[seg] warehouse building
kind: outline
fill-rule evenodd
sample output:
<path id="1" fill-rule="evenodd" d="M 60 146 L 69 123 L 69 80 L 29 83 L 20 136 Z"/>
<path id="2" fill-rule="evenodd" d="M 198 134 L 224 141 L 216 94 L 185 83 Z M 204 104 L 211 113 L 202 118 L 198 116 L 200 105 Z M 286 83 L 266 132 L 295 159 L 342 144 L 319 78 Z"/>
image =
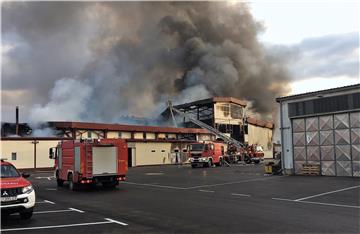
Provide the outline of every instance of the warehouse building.
<path id="1" fill-rule="evenodd" d="M 347 176 L 360 177 L 360 84 L 349 86 L 319 91 L 290 96 L 277 98 L 276 100 L 280 105 L 280 127 L 282 147 L 282 162 L 287 174 L 301 174 L 304 164 L 319 165 L 320 169 L 321 175 L 332 176 Z"/>
<path id="2" fill-rule="evenodd" d="M 213 97 L 210 98 L 173 106 L 177 109 L 187 114 L 191 117 L 200 121 L 224 133 L 226 133 L 233 138 L 239 141 L 250 145 L 255 144 L 261 146 L 263 149 L 265 154 L 265 158 L 273 158 L 273 131 L 274 125 L 272 122 L 259 120 L 252 117 L 247 116 L 246 113 L 247 102 L 231 97 Z M 182 121 L 183 126 L 195 128 L 199 126 L 184 118 Z M 166 119 L 172 119 L 171 113 L 168 108 L 161 115 Z"/>
<path id="3" fill-rule="evenodd" d="M 214 140 L 214 136 L 203 129 L 181 128 L 175 128 L 152 126 L 124 125 L 120 124 L 87 123 L 81 122 L 50 122 L 46 125 L 51 128 L 56 137 L 30 137 L 25 134 L 20 137 L 9 136 L 3 135 L 1 141 L 1 158 L 6 158 L 18 168 L 50 168 L 54 166 L 54 161 L 48 158 L 48 149 L 56 146 L 59 141 L 64 140 L 94 139 L 111 138 L 119 138 L 126 139 L 129 148 L 128 153 L 129 166 L 168 164 L 185 161 L 186 147 L 189 142 Z M 12 132 L 3 128 L 3 132 Z M 26 126 L 27 131 L 30 132 Z"/>

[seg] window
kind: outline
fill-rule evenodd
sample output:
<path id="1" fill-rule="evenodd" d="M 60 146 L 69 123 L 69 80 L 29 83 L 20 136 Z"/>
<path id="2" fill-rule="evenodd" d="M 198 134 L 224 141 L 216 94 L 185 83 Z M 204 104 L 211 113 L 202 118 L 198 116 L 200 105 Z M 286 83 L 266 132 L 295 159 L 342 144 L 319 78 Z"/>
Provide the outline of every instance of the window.
<path id="1" fill-rule="evenodd" d="M 12 152 L 11 155 L 11 160 L 17 160 L 17 153 L 16 152 Z"/>
<path id="2" fill-rule="evenodd" d="M 156 152 L 156 150 L 151 150 L 151 152 Z"/>
<path id="3" fill-rule="evenodd" d="M 220 112 L 218 113 L 222 112 L 222 114 L 224 117 L 228 117 L 230 114 L 230 108 L 229 104 L 218 104 L 217 106 L 217 110 Z"/>
<path id="4" fill-rule="evenodd" d="M 144 131 L 143 135 L 143 139 L 146 139 L 146 133 Z"/>
<path id="5" fill-rule="evenodd" d="M 118 132 L 118 138 L 122 138 L 122 132 Z"/>
<path id="6" fill-rule="evenodd" d="M 161 152 L 165 152 L 165 150 L 161 150 Z"/>
<path id="7" fill-rule="evenodd" d="M 230 108 L 231 112 L 231 117 L 234 119 L 242 119 L 243 115 L 242 111 L 242 107 L 238 105 L 232 104 L 230 106 L 231 110 Z"/>
<path id="8" fill-rule="evenodd" d="M 87 138 L 92 138 L 92 134 L 89 130 L 87 133 Z"/>

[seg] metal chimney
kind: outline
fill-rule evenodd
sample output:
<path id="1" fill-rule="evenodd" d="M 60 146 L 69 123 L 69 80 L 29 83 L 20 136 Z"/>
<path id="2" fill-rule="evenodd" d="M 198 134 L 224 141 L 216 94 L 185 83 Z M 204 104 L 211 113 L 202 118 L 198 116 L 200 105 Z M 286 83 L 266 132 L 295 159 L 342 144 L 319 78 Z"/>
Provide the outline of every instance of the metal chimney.
<path id="1" fill-rule="evenodd" d="M 16 106 L 16 133 L 14 134 L 19 135 L 19 108 L 20 107 Z"/>

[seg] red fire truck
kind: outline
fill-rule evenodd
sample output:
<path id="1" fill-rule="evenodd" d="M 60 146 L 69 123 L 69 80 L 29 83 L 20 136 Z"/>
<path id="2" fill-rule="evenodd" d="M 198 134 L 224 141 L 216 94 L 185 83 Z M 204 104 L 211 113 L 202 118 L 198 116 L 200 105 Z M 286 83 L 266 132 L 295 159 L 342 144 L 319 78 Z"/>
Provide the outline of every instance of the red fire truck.
<path id="1" fill-rule="evenodd" d="M 57 147 L 49 148 L 49 158 L 55 159 L 55 175 L 58 186 L 62 186 L 64 182 L 68 182 L 70 190 L 76 190 L 83 184 L 94 184 L 101 183 L 105 187 L 115 187 L 122 181 L 126 179 L 126 173 L 128 169 L 127 160 L 127 143 L 122 139 L 93 139 L 89 140 L 69 140 L 60 142 Z"/>
<path id="2" fill-rule="evenodd" d="M 210 167 L 214 164 L 220 166 L 222 166 L 224 162 L 224 145 L 223 143 L 213 142 L 206 142 L 208 143 L 202 142 L 204 143 L 192 143 L 188 145 L 188 149 L 189 159 L 192 167 L 202 166 L 205 167 Z"/>

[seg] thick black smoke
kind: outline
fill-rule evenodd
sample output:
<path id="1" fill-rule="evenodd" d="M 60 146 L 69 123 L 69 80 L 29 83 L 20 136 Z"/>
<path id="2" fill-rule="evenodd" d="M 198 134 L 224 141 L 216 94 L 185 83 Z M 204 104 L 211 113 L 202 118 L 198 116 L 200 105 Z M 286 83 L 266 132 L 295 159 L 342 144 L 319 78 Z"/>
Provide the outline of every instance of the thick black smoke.
<path id="1" fill-rule="evenodd" d="M 3 41 L 13 47 L 4 55 L 6 64 L 3 68 L 2 90 L 31 90 L 37 103 L 31 110 L 30 120 L 80 120 L 114 122 L 119 121 L 120 115 L 133 115 L 147 117 L 157 116 L 164 108 L 167 100 L 172 99 L 176 103 L 187 102 L 212 96 L 230 96 L 251 101 L 253 111 L 265 115 L 271 114 L 275 105 L 274 98 L 288 93 L 288 74 L 281 62 L 265 53 L 264 49 L 257 39 L 257 34 L 263 30 L 262 25 L 254 20 L 246 4 L 242 3 L 230 5 L 226 2 L 158 2 L 154 3 L 144 2 L 87 2 L 24 2 L 22 3 L 2 3 L 2 25 Z"/>

